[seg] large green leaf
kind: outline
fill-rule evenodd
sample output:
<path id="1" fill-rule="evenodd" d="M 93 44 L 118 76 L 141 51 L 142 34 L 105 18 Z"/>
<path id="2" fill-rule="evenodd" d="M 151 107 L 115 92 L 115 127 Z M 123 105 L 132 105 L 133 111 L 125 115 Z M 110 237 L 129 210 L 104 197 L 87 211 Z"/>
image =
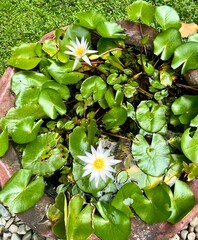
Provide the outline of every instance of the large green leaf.
<path id="1" fill-rule="evenodd" d="M 167 30 L 165 29 L 172 28 L 179 29 L 181 26 L 180 19 L 178 13 L 172 7 L 168 6 L 158 6 L 157 8 L 156 6 L 155 18 L 156 20 L 162 28 L 162 30 Z"/>
<path id="2" fill-rule="evenodd" d="M 41 87 L 42 84 L 49 80 L 46 76 L 41 73 L 39 73 L 35 71 L 20 71 L 16 73 L 15 73 L 12 78 L 11 82 L 11 86 L 13 91 L 16 95 L 22 91 L 27 91 L 25 90 L 34 86 L 35 87 Z"/>
<path id="3" fill-rule="evenodd" d="M 161 130 L 164 126 L 166 123 L 166 119 L 165 114 L 167 109 L 165 105 L 159 104 L 156 103 L 150 100 L 148 101 L 141 101 L 141 102 L 138 106 L 136 112 L 136 118 L 141 128 L 149 132 L 157 132 Z"/>
<path id="4" fill-rule="evenodd" d="M 118 24 L 114 22 L 101 22 L 97 25 L 96 30 L 99 34 L 100 35 L 103 37 L 108 38 L 118 38 L 125 39 L 125 34 L 123 33 L 124 29 L 122 29 L 121 25 Z"/>
<path id="5" fill-rule="evenodd" d="M 0 123 L 4 129 L 6 127 L 8 128 L 8 132 L 11 134 L 17 123 L 26 118 L 30 116 L 34 117 L 35 121 L 37 119 L 39 119 L 45 116 L 45 114 L 41 107 L 37 104 L 27 103 L 29 104 L 24 105 L 21 107 L 14 108 L 14 107 L 10 109 L 5 117 L 1 119 Z"/>
<path id="6" fill-rule="evenodd" d="M 83 197 L 79 195 L 74 195 L 76 196 L 73 196 L 69 203 L 67 211 L 67 217 L 66 232 L 67 240 L 72 240 L 76 239 L 81 240 L 86 240 L 91 235 L 93 231 L 92 224 L 92 217 L 94 209 L 93 205 L 90 203 L 86 205 L 83 204 L 85 204 L 85 200 Z"/>
<path id="7" fill-rule="evenodd" d="M 95 29 L 98 23 L 106 21 L 105 17 L 103 16 L 99 13 L 95 11 L 84 11 L 86 12 L 82 12 L 77 14 L 78 20 L 78 22 L 77 23 L 82 26 L 90 29 Z"/>
<path id="8" fill-rule="evenodd" d="M 181 73 L 184 74 L 189 70 L 198 68 L 198 60 L 197 62 L 198 56 L 198 42 L 187 42 L 176 48 L 176 49 L 174 53 L 174 57 L 172 61 L 171 67 L 174 69 L 175 69 L 183 65 L 182 68 Z"/>
<path id="9" fill-rule="evenodd" d="M 145 196 L 143 193 L 139 194 L 135 193 L 131 195 L 133 200 L 132 206 L 138 216 L 145 222 L 149 224 L 157 223 L 165 221 L 170 217 L 171 213 L 169 209 L 170 202 L 170 198 L 168 194 L 164 189 L 163 185 L 160 185 L 152 189 L 146 190 L 145 191 Z"/>
<path id="10" fill-rule="evenodd" d="M 173 195 L 172 191 L 169 191 L 171 202 L 171 207 L 172 213 L 168 220 L 167 221 L 172 223 L 173 224 L 174 224 L 182 220 L 185 216 L 194 206 L 196 201 L 195 202 L 195 197 L 192 191 L 188 185 L 188 184 L 180 180 L 176 180 L 174 188 L 174 193 Z"/>
<path id="11" fill-rule="evenodd" d="M 182 44 L 181 35 L 179 31 L 177 29 L 173 28 L 168 28 L 168 29 L 158 34 L 154 41 L 154 52 L 156 55 L 160 55 L 161 53 L 161 59 L 165 61 L 166 60 L 167 60 L 171 57 L 174 52 L 176 48 Z"/>
<path id="12" fill-rule="evenodd" d="M 29 103 L 33 104 L 37 104 L 38 102 L 40 92 L 40 88 L 39 87 L 31 86 L 25 89 L 23 89 L 18 93 L 20 94 L 17 94 L 15 103 L 16 107 L 19 107 L 25 105 Z"/>
<path id="13" fill-rule="evenodd" d="M 141 20 L 143 23 L 150 26 L 154 19 L 155 10 L 155 6 L 151 5 L 151 4 L 144 1 L 136 1 L 131 4 L 132 5 L 127 6 L 127 8 L 128 18 L 133 21 Z"/>
<path id="14" fill-rule="evenodd" d="M 6 127 L 0 134 L 0 157 L 1 157 L 5 154 L 8 149 L 9 145 L 8 130 Z"/>
<path id="15" fill-rule="evenodd" d="M 35 124 L 34 119 L 34 117 L 30 117 L 32 116 L 25 118 L 18 122 L 13 130 L 12 135 L 12 137 L 13 141 L 19 144 L 22 144 L 30 142 L 36 139 L 38 133 L 42 123 L 43 123 L 43 120 L 41 119 L 37 122 Z"/>
<path id="16" fill-rule="evenodd" d="M 135 138 L 132 145 L 132 153 L 135 159 L 135 160 L 142 171 L 152 176 L 159 176 L 163 174 L 168 167 L 170 162 L 170 151 L 168 146 L 164 138 L 159 134 L 153 134 L 153 137 L 150 145 L 142 135 L 138 134 Z"/>
<path id="17" fill-rule="evenodd" d="M 124 124 L 127 119 L 127 112 L 125 108 L 116 106 L 115 107 L 111 107 L 113 108 L 103 116 L 102 120 L 105 125 L 107 130 L 110 129 L 118 127 L 123 124 Z"/>
<path id="18" fill-rule="evenodd" d="M 56 90 L 48 88 L 44 89 L 43 89 L 40 93 L 38 101 L 40 105 L 43 109 L 47 116 L 48 116 L 52 119 L 56 119 L 58 114 L 63 115 L 66 113 L 66 106 L 63 101 L 60 95 Z"/>
<path id="19" fill-rule="evenodd" d="M 116 195 L 113 199 L 111 205 L 115 207 L 117 209 L 123 212 L 126 216 L 131 217 L 133 216 L 133 214 L 130 208 L 130 203 L 129 205 L 125 203 L 126 200 L 131 199 L 132 195 L 132 194 L 137 193 L 137 194 L 141 194 L 141 191 L 139 187 L 134 183 L 127 183 L 121 187 Z"/>
<path id="20" fill-rule="evenodd" d="M 59 144 L 59 137 L 57 133 L 52 133 L 48 133 L 39 135 L 35 140 L 27 144 L 25 148 L 24 149 L 22 157 L 22 164 L 23 168 L 30 169 L 31 169 L 33 174 L 44 176 L 48 176 L 52 174 L 57 170 L 61 168 L 66 161 L 68 156 L 68 152 L 67 149 Z"/>
<path id="21" fill-rule="evenodd" d="M 41 198 L 44 192 L 45 183 L 44 182 L 42 177 L 39 177 L 35 179 L 36 180 L 30 182 L 32 175 L 32 170 L 22 169 L 16 172 L 7 182 L 3 188 L 0 192 L 0 201 L 2 202 L 9 207 L 9 210 L 14 213 L 24 212 L 35 205 L 37 201 Z"/>
<path id="22" fill-rule="evenodd" d="M 31 43 L 29 44 L 22 44 L 21 46 L 14 48 L 14 51 L 9 61 L 9 65 L 20 69 L 29 70 L 35 68 L 41 60 L 36 54 L 35 49 L 37 45 L 37 43 Z"/>
<path id="23" fill-rule="evenodd" d="M 98 76 L 92 76 L 83 81 L 83 82 L 80 89 L 81 93 L 83 97 L 83 98 L 87 98 L 92 95 L 93 95 L 94 102 L 99 100 L 105 95 L 106 89 L 107 88 L 106 85 L 105 81 L 100 77 Z"/>
<path id="24" fill-rule="evenodd" d="M 129 237 L 131 229 L 130 219 L 122 212 L 117 209 L 109 204 L 102 202 L 97 202 L 96 206 L 98 211 L 101 216 L 95 215 L 94 216 L 94 233 L 102 240 L 113 240 L 111 239 L 118 240 L 125 240 Z"/>
<path id="25" fill-rule="evenodd" d="M 171 107 L 172 112 L 173 110 L 174 115 L 179 115 L 179 119 L 182 124 L 189 124 L 191 120 L 195 118 L 198 113 L 198 96 L 196 95 L 184 95 L 176 99 L 173 103 Z"/>
<path id="26" fill-rule="evenodd" d="M 186 129 L 182 136 L 181 142 L 181 146 L 182 150 L 186 157 L 192 161 L 193 162 L 198 163 L 198 129 L 197 127 L 196 131 L 191 133 L 191 128 L 187 128 L 189 129 Z"/>
<path id="27" fill-rule="evenodd" d="M 72 70 L 74 62 L 73 60 L 69 60 L 68 62 L 64 64 L 60 63 L 52 62 L 51 65 L 48 66 L 47 69 L 49 73 L 58 83 L 63 84 L 75 84 L 79 81 L 84 77 L 84 74 L 79 72 L 72 72 Z"/>

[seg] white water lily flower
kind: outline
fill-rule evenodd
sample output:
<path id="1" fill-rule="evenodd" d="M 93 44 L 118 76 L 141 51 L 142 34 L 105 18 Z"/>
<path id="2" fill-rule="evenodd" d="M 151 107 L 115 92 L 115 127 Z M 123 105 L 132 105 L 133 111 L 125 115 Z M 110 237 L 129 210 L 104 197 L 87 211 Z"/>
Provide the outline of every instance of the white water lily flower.
<path id="1" fill-rule="evenodd" d="M 91 63 L 87 55 L 88 54 L 96 53 L 98 51 L 93 50 L 89 50 L 88 44 L 86 40 L 84 38 L 84 36 L 83 36 L 80 42 L 76 36 L 76 42 L 72 41 L 71 40 L 71 45 L 73 46 L 68 45 L 66 46 L 70 51 L 65 51 L 66 54 L 71 55 L 75 57 L 75 59 L 72 71 L 74 70 L 79 62 L 80 59 L 82 58 L 87 64 L 91 65 Z"/>
<path id="2" fill-rule="evenodd" d="M 121 162 L 121 160 L 117 160 L 112 156 L 110 156 L 110 149 L 106 150 L 103 148 L 101 142 L 100 142 L 98 147 L 96 150 L 92 145 L 91 148 L 91 152 L 93 153 L 85 152 L 86 156 L 79 156 L 77 157 L 86 163 L 86 164 L 84 168 L 83 168 L 85 171 L 82 177 L 86 176 L 90 174 L 90 182 L 94 180 L 95 180 L 96 188 L 97 188 L 99 183 L 100 177 L 105 183 L 107 177 L 113 179 L 114 179 L 112 174 L 111 173 L 115 172 L 115 169 L 111 167 L 116 164 Z"/>

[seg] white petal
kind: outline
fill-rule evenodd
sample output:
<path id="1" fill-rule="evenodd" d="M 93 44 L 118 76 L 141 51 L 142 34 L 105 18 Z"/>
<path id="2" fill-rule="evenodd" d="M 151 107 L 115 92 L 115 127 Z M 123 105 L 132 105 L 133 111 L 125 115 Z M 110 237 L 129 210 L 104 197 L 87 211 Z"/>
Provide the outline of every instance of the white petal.
<path id="1" fill-rule="evenodd" d="M 90 54 L 98 52 L 99 51 L 93 50 L 91 50 L 87 49 L 86 52 L 86 54 Z"/>
<path id="2" fill-rule="evenodd" d="M 110 160 L 107 162 L 111 165 L 116 165 L 118 163 L 123 162 L 121 160 L 117 160 L 113 159 L 111 160 Z"/>
<path id="3" fill-rule="evenodd" d="M 85 156 L 77 156 L 79 159 L 87 163 L 89 163 L 89 159 Z"/>
<path id="4" fill-rule="evenodd" d="M 82 177 L 84 177 L 90 174 L 91 173 L 93 172 L 89 170 L 87 170 L 83 173 Z"/>
<path id="5" fill-rule="evenodd" d="M 79 62 L 79 58 L 76 57 L 74 63 L 72 70 L 73 71 L 74 71 Z"/>
<path id="6" fill-rule="evenodd" d="M 81 44 L 78 38 L 76 36 L 76 42 L 77 46 L 81 45 Z"/>
<path id="7" fill-rule="evenodd" d="M 92 65 L 89 59 L 85 54 L 82 58 L 87 64 Z"/>
<path id="8" fill-rule="evenodd" d="M 114 180 L 113 175 L 107 171 L 105 173 L 107 176 L 113 180 Z"/>
<path id="9" fill-rule="evenodd" d="M 100 175 L 104 182 L 106 182 L 106 175 L 104 171 L 102 171 L 101 170 Z"/>
<path id="10" fill-rule="evenodd" d="M 105 169 L 106 171 L 111 172 L 115 172 L 115 169 L 110 166 L 106 166 Z"/>

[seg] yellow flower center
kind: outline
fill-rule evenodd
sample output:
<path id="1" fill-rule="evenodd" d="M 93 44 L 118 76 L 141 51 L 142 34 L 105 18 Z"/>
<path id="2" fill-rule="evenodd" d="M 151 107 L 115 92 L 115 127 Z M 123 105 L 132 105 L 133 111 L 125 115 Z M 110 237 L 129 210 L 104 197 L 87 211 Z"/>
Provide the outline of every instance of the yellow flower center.
<path id="1" fill-rule="evenodd" d="M 86 50 L 83 46 L 79 46 L 75 51 L 74 54 L 79 57 L 82 57 L 85 50 Z"/>
<path id="2" fill-rule="evenodd" d="M 96 158 L 93 163 L 93 167 L 97 170 L 102 170 L 104 168 L 105 164 L 105 162 L 103 158 Z"/>

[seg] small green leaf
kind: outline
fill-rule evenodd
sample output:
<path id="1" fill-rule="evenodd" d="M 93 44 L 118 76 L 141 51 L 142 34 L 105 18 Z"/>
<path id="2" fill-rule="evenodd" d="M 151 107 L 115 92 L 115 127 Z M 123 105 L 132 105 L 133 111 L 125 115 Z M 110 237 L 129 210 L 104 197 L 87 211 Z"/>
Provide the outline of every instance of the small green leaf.
<path id="1" fill-rule="evenodd" d="M 53 56 L 58 52 L 58 49 L 57 44 L 54 40 L 50 39 L 48 39 L 44 41 L 43 44 L 42 48 L 48 55 L 52 57 Z"/>
<path id="2" fill-rule="evenodd" d="M 46 76 L 41 73 L 40 73 L 33 71 L 19 71 L 14 74 L 11 81 L 11 86 L 13 91 L 16 95 L 20 93 L 22 91 L 26 91 L 26 89 L 33 87 L 41 87 L 42 84 L 49 80 Z"/>
<path id="3" fill-rule="evenodd" d="M 185 169 L 185 173 L 186 173 L 188 177 L 188 181 L 191 181 L 198 177 L 198 163 L 191 163 L 188 165 L 187 163 L 183 163 Z"/>
<path id="4" fill-rule="evenodd" d="M 149 224 L 152 224 L 166 221 L 170 217 L 171 213 L 169 209 L 170 202 L 170 198 L 168 194 L 164 189 L 163 185 L 160 185 L 152 189 L 146 190 L 145 191 L 145 195 L 141 193 L 141 194 L 134 193 L 132 196 L 133 201 L 132 206 L 138 216 L 145 222 Z"/>
<path id="5" fill-rule="evenodd" d="M 124 124 L 127 119 L 127 112 L 125 108 L 116 106 L 114 107 L 108 112 L 103 116 L 102 120 L 105 125 L 107 130 L 110 129 L 117 127 L 121 126 L 120 125 Z"/>
<path id="6" fill-rule="evenodd" d="M 132 145 L 132 153 L 135 159 L 135 160 L 142 171 L 152 176 L 159 176 L 163 174 L 168 167 L 170 162 L 170 151 L 168 145 L 163 137 L 159 134 L 153 134 L 153 136 L 152 141 L 150 145 L 142 135 L 138 134 L 135 138 Z"/>
<path id="7" fill-rule="evenodd" d="M 72 240 L 76 239 L 81 240 L 87 240 L 90 235 L 91 235 L 93 231 L 92 224 L 92 217 L 94 209 L 93 205 L 89 203 L 84 206 L 85 202 L 85 200 L 82 196 L 78 195 L 74 195 L 71 199 L 68 206 L 67 218 L 66 231 L 67 240 Z"/>
<path id="8" fill-rule="evenodd" d="M 9 141 L 8 130 L 6 127 L 0 134 L 0 157 L 1 157 L 7 152 L 9 145 Z"/>
<path id="9" fill-rule="evenodd" d="M 182 124 L 189 124 L 191 120 L 195 118 L 198 113 L 198 106 L 197 104 L 198 100 L 198 96 L 194 95 L 184 95 L 176 99 L 173 103 L 171 107 L 172 112 L 173 110 L 174 115 L 179 115 L 179 119 Z"/>
<path id="10" fill-rule="evenodd" d="M 184 74 L 189 70 L 196 69 L 198 68 L 198 60 L 197 62 L 198 56 L 198 42 L 187 42 L 181 45 L 182 46 L 177 47 L 174 53 L 174 57 L 172 61 L 171 67 L 174 69 L 175 69 L 183 65 L 182 68 L 181 73 Z"/>
<path id="11" fill-rule="evenodd" d="M 127 183 L 121 187 L 114 198 L 113 199 L 111 205 L 115 207 L 117 209 L 123 212 L 126 216 L 131 217 L 133 216 L 133 214 L 130 208 L 130 206 L 125 204 L 124 201 L 126 199 L 131 198 L 132 194 L 137 193 L 137 194 L 141 194 L 141 191 L 139 187 L 134 183 Z"/>
<path id="12" fill-rule="evenodd" d="M 97 25 L 96 30 L 98 33 L 100 35 L 105 38 L 118 38 L 125 39 L 125 34 L 123 33 L 124 31 L 121 26 L 121 25 L 118 24 L 114 22 L 101 22 Z"/>
<path id="13" fill-rule="evenodd" d="M 31 86 L 29 88 L 23 89 L 18 93 L 20 94 L 17 94 L 15 103 L 16 107 L 19 107 L 30 103 L 33 104 L 37 104 L 38 102 L 40 92 L 40 88 L 39 87 Z"/>
<path id="14" fill-rule="evenodd" d="M 43 109 L 47 116 L 48 116 L 52 119 L 56 119 L 57 117 L 57 113 L 61 114 L 59 115 L 64 115 L 66 112 L 66 106 L 63 101 L 61 97 L 57 91 L 49 88 L 45 88 L 47 89 L 43 89 L 40 94 L 39 97 L 38 101 L 40 105 Z"/>
<path id="15" fill-rule="evenodd" d="M 164 126 L 166 123 L 166 116 L 165 116 L 167 109 L 165 105 L 159 104 L 156 103 L 150 100 L 148 101 L 141 101 L 141 102 L 138 106 L 136 112 L 136 118 L 141 128 L 149 132 L 157 132 L 161 130 Z"/>
<path id="16" fill-rule="evenodd" d="M 178 29 L 181 27 L 181 24 L 179 16 L 177 12 L 172 7 L 168 6 L 164 5 L 166 6 L 160 6 L 156 7 L 155 18 L 156 20 L 162 28 L 163 31 L 169 28 L 173 28 Z"/>
<path id="17" fill-rule="evenodd" d="M 35 179 L 36 180 L 30 182 L 32 175 L 32 174 L 31 170 L 24 169 L 20 169 L 22 170 L 19 170 L 8 180 L 3 188 L 0 192 L 0 201 L 2 202 L 9 207 L 9 210 L 13 213 L 18 213 L 23 212 L 34 206 L 41 197 L 43 196 L 44 192 L 45 184 L 42 177 L 39 177 Z"/>
<path id="18" fill-rule="evenodd" d="M 34 68 L 38 65 L 41 60 L 41 58 L 37 57 L 35 50 L 36 49 L 37 43 L 31 43 L 29 44 L 22 44 L 21 46 L 14 48 L 14 51 L 9 61 L 9 65 L 20 69 L 29 70 Z"/>
<path id="19" fill-rule="evenodd" d="M 198 33 L 196 33 L 194 34 L 189 36 L 188 38 L 188 42 L 198 42 Z"/>
<path id="20" fill-rule="evenodd" d="M 22 144 L 30 142 L 36 139 L 38 133 L 41 126 L 43 122 L 43 120 L 41 119 L 37 122 L 35 124 L 34 119 L 34 117 L 30 117 L 32 116 L 25 118 L 18 122 L 13 130 L 12 135 L 12 137 L 13 141 L 19 144 Z"/>
<path id="21" fill-rule="evenodd" d="M 106 20 L 105 17 L 98 13 L 99 12 L 93 11 L 86 11 L 84 12 L 78 13 L 77 16 L 78 20 L 77 24 L 78 24 L 84 27 L 91 29 L 95 29 L 98 23 L 103 22 L 107 21 Z"/>
<path id="22" fill-rule="evenodd" d="M 198 127 L 198 114 L 191 120 L 190 125 L 192 127 Z"/>
<path id="23" fill-rule="evenodd" d="M 168 220 L 167 221 L 172 223 L 173 224 L 174 224 L 182 220 L 185 216 L 194 206 L 196 201 L 195 202 L 195 197 L 192 191 L 188 185 L 188 184 L 180 180 L 175 181 L 174 194 L 170 191 L 169 192 L 171 200 L 171 207 L 172 213 Z"/>
<path id="24" fill-rule="evenodd" d="M 35 140 L 27 144 L 25 148 L 24 149 L 22 159 L 22 164 L 23 168 L 31 169 L 33 174 L 38 175 L 44 176 L 48 176 L 52 174 L 57 170 L 61 168 L 66 161 L 68 156 L 68 152 L 66 148 L 60 145 L 58 145 L 59 141 L 59 137 L 57 133 L 54 133 L 50 132 L 48 133 L 39 135 Z"/>
<path id="25" fill-rule="evenodd" d="M 198 163 L 198 127 L 194 133 L 192 133 L 190 132 L 191 128 L 187 128 L 189 129 L 186 129 L 182 136 L 181 143 L 181 147 L 183 152 L 185 156 L 193 162 Z"/>
<path id="26" fill-rule="evenodd" d="M 128 6 L 127 7 L 128 18 L 133 21 L 141 20 L 143 23 L 149 26 L 150 26 L 154 19 L 155 10 L 155 6 L 151 5 L 151 4 L 144 1 L 135 1 L 135 2 Z"/>
<path id="27" fill-rule="evenodd" d="M 168 28 L 168 29 L 158 34 L 154 41 L 154 52 L 157 56 L 161 54 L 161 59 L 165 61 L 166 60 L 167 60 L 171 57 L 174 52 L 176 48 L 182 44 L 181 36 L 180 32 L 176 29 L 172 28 Z"/>
<path id="28" fill-rule="evenodd" d="M 97 202 L 96 207 L 101 216 L 95 215 L 94 216 L 94 232 L 100 239 L 105 240 L 113 240 L 111 239 L 118 240 L 125 240 L 129 238 L 131 227 L 130 220 L 125 214 L 109 204 L 102 202 Z"/>
<path id="29" fill-rule="evenodd" d="M 106 85 L 106 84 L 102 78 L 98 76 L 92 76 L 83 81 L 83 82 L 80 89 L 81 93 L 83 97 L 83 98 L 87 98 L 92 95 L 93 95 L 94 102 L 95 101 L 97 101 L 101 99 L 104 95 L 106 91 L 107 86 Z"/>

